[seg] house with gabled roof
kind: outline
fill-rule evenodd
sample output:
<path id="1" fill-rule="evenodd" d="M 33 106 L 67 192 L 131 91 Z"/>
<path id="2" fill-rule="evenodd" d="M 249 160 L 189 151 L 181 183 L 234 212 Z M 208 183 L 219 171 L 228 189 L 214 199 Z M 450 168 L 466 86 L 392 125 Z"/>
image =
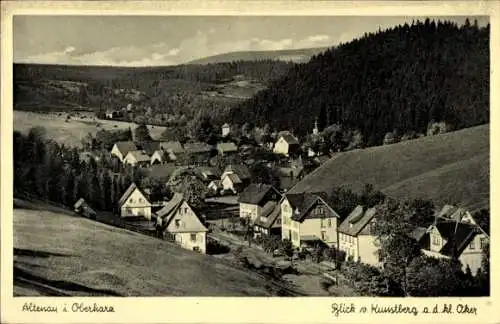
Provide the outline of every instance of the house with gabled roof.
<path id="1" fill-rule="evenodd" d="M 326 193 L 322 192 L 310 193 L 285 194 L 280 202 L 281 212 L 282 239 L 289 239 L 294 247 L 300 248 L 322 243 L 332 246 L 337 243 L 337 232 L 338 222 L 340 218 L 338 214 L 328 202 L 328 197 Z"/>
<path id="2" fill-rule="evenodd" d="M 169 141 L 167 142 L 158 142 L 158 146 L 156 150 L 152 153 L 151 158 L 151 162 L 150 160 L 151 165 L 164 163 L 169 162 L 175 162 L 182 158 L 185 153 L 185 151 L 181 143 L 177 141 Z"/>
<path id="3" fill-rule="evenodd" d="M 231 191 L 235 193 L 240 192 L 247 186 L 250 184 L 251 176 L 250 171 L 246 165 L 242 164 L 229 164 L 224 170 L 221 176 L 222 185 L 225 191 Z"/>
<path id="4" fill-rule="evenodd" d="M 230 133 L 230 125 L 228 123 L 224 123 L 222 126 L 222 137 L 227 137 Z"/>
<path id="5" fill-rule="evenodd" d="M 208 230 L 198 214 L 188 203 L 184 198 L 182 194 L 175 193 L 171 200 L 161 209 L 156 212 L 157 224 L 163 233 L 163 237 L 178 244 L 182 247 L 189 250 L 206 254 L 206 234 Z"/>
<path id="6" fill-rule="evenodd" d="M 190 143 L 185 143 L 184 145 L 185 157 L 187 164 L 196 164 L 198 165 L 203 164 L 207 164 L 210 159 L 214 147 L 205 143 L 201 142 L 192 142 Z"/>
<path id="7" fill-rule="evenodd" d="M 278 200 L 278 202 L 271 200 L 263 205 L 259 217 L 255 218 L 253 225 L 254 233 L 254 237 L 257 237 L 262 234 L 272 236 L 277 236 L 281 237 L 281 209 Z"/>
<path id="8" fill-rule="evenodd" d="M 248 218 L 253 221 L 261 216 L 263 208 L 268 202 L 272 201 L 276 203 L 280 201 L 282 197 L 278 190 L 272 186 L 267 184 L 257 183 L 259 184 L 251 184 L 247 187 L 244 190 L 238 197 L 239 209 L 239 213 L 241 218 Z"/>
<path id="9" fill-rule="evenodd" d="M 123 218 L 144 218 L 150 220 L 151 218 L 151 207 L 152 207 L 147 194 L 133 182 L 127 189 L 119 200 L 118 204 L 120 211 L 120 216 Z"/>
<path id="10" fill-rule="evenodd" d="M 459 260 L 462 264 L 462 269 L 465 270 L 468 266 L 474 276 L 481 267 L 482 255 L 482 250 L 489 241 L 489 235 L 478 226 L 472 223 L 462 222 L 458 220 L 437 219 L 427 230 L 428 239 L 424 235 L 419 242 L 422 248 L 422 252 L 427 255 L 432 257 L 449 259 L 454 258 Z"/>
<path id="11" fill-rule="evenodd" d="M 238 148 L 235 143 L 231 142 L 225 142 L 223 143 L 218 143 L 216 146 L 216 148 L 218 152 L 218 154 L 223 155 L 233 155 L 237 153 L 238 152 Z"/>
<path id="12" fill-rule="evenodd" d="M 150 157 L 145 151 L 141 150 L 135 150 L 133 151 L 129 151 L 123 160 L 123 163 L 127 165 L 145 167 L 149 165 L 150 163 Z"/>
<path id="13" fill-rule="evenodd" d="M 288 156 L 292 154 L 294 154 L 298 152 L 300 148 L 300 144 L 296 137 L 288 133 L 283 133 L 285 134 L 280 135 L 278 139 L 274 145 L 273 152 L 277 154 L 280 154 Z"/>
<path id="14" fill-rule="evenodd" d="M 437 211 L 435 217 L 442 220 L 450 220 L 477 225 L 477 224 L 472 215 L 469 211 L 464 208 L 451 205 L 446 205 L 439 211 Z"/>
<path id="15" fill-rule="evenodd" d="M 138 149 L 134 142 L 130 141 L 122 141 L 120 142 L 116 142 L 113 146 L 112 151 L 111 149 L 111 154 L 115 156 L 122 162 L 126 156 L 130 151 L 134 151 L 138 150 Z"/>
<path id="16" fill-rule="evenodd" d="M 216 168 L 205 166 L 200 166 L 195 168 L 195 172 L 199 175 L 201 180 L 207 185 L 212 181 L 221 179 L 220 178 L 220 170 L 219 172 Z"/>
<path id="17" fill-rule="evenodd" d="M 347 258 L 351 257 L 354 261 L 358 261 L 375 266 L 380 266 L 380 262 L 377 254 L 378 248 L 375 243 L 376 237 L 373 233 L 373 227 L 376 221 L 376 217 L 377 211 L 376 207 L 368 208 L 364 206 L 358 205 L 338 227 L 339 242 L 338 246 L 339 250 L 345 252 Z"/>

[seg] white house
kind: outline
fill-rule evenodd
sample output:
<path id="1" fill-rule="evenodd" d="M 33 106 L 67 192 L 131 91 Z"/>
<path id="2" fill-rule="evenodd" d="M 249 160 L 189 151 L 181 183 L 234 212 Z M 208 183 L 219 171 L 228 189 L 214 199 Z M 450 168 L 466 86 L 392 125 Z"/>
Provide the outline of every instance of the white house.
<path id="1" fill-rule="evenodd" d="M 230 133 L 230 125 L 227 123 L 225 123 L 222 127 L 222 137 L 227 137 Z"/>
<path id="2" fill-rule="evenodd" d="M 286 194 L 280 202 L 281 210 L 282 239 L 289 239 L 294 247 L 299 248 L 310 246 L 319 243 L 323 243 L 333 247 L 337 241 L 337 229 L 339 216 L 335 210 L 325 201 L 327 200 L 326 193 L 312 193 Z"/>
<path id="3" fill-rule="evenodd" d="M 296 152 L 297 152 L 300 147 L 298 140 L 293 136 L 290 134 L 282 134 L 278 139 L 275 144 L 273 150 L 274 153 L 279 154 L 285 155 L 287 156 Z"/>
<path id="4" fill-rule="evenodd" d="M 178 244 L 182 247 L 189 250 L 206 254 L 206 234 L 208 230 L 198 215 L 182 196 L 184 195 L 176 193 L 170 201 L 161 209 L 156 213 L 157 217 L 157 221 L 161 224 L 165 238 Z"/>
<path id="5" fill-rule="evenodd" d="M 147 219 L 151 219 L 151 204 L 148 199 L 146 194 L 134 183 L 132 183 L 122 196 L 119 201 L 120 213 L 121 217 L 143 217 Z"/>
<path id="6" fill-rule="evenodd" d="M 248 218 L 252 221 L 254 221 L 261 216 L 264 205 L 271 201 L 278 203 L 282 197 L 278 190 L 272 186 L 267 184 L 250 184 L 240 195 L 238 199 L 240 218 Z"/>
<path id="7" fill-rule="evenodd" d="M 379 258 L 377 254 L 378 248 L 375 243 L 376 237 L 371 231 L 376 220 L 376 208 L 366 208 L 363 206 L 358 205 L 340 225 L 338 229 L 339 237 L 339 242 L 338 246 L 340 250 L 345 252 L 347 258 L 351 257 L 354 261 L 358 261 L 375 266 L 380 266 Z"/>
<path id="8" fill-rule="evenodd" d="M 231 164 L 226 167 L 221 176 L 222 185 L 224 190 L 227 191 L 240 192 L 250 183 L 251 177 L 250 171 L 246 165 L 240 164 L 242 165 Z"/>
<path id="9" fill-rule="evenodd" d="M 112 151 L 111 149 L 111 154 L 115 156 L 122 162 L 126 156 L 130 151 L 135 151 L 138 149 L 136 145 L 133 142 L 129 141 L 123 141 L 121 142 L 116 142 L 113 146 Z"/>
<path id="10" fill-rule="evenodd" d="M 147 155 L 145 151 L 139 150 L 135 150 L 133 151 L 129 151 L 123 160 L 123 163 L 126 164 L 134 166 L 138 165 L 139 166 L 146 166 L 150 164 L 150 159 L 149 155 Z"/>
<path id="11" fill-rule="evenodd" d="M 452 220 L 438 220 L 427 229 L 428 237 L 420 239 L 422 250 L 426 255 L 439 258 L 449 258 L 456 257 L 462 264 L 464 271 L 468 266 L 474 276 L 481 267 L 482 255 L 482 249 L 489 241 L 489 236 L 478 225 Z"/>

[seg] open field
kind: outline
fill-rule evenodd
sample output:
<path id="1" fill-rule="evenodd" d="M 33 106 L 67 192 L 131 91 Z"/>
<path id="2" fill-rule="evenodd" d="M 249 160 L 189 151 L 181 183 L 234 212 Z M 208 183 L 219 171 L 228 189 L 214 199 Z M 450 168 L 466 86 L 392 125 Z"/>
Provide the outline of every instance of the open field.
<path id="1" fill-rule="evenodd" d="M 457 204 L 472 210 L 489 207 L 489 155 L 490 147 L 489 140 L 490 128 L 489 124 L 440 135 L 427 137 L 395 144 L 339 153 L 306 177 L 290 190 L 291 193 L 310 191 L 330 190 L 334 186 L 345 186 L 357 191 L 361 189 L 365 183 L 370 183 L 387 194 L 399 198 L 424 198 L 433 200 L 437 205 L 446 204 Z"/>
<path id="2" fill-rule="evenodd" d="M 92 114 L 82 114 L 86 118 L 74 117 L 66 123 L 67 113 L 39 113 L 24 111 L 19 111 L 15 110 L 13 113 L 13 129 L 22 132 L 28 132 L 30 128 L 42 126 L 47 130 L 48 137 L 66 145 L 77 146 L 81 146 L 81 139 L 89 133 L 94 134 L 101 129 L 112 130 L 126 129 L 130 127 L 133 131 L 138 125 L 133 123 L 117 121 L 93 119 Z M 155 139 L 159 139 L 165 128 L 161 126 L 147 126 L 150 130 L 151 136 Z"/>
<path id="3" fill-rule="evenodd" d="M 79 217 L 50 206 L 38 204 L 25 204 L 21 201 L 22 208 L 14 208 L 14 295 L 34 295 L 108 296 L 270 296 L 272 284 L 263 280 L 256 273 L 230 265 L 212 256 L 194 253 L 167 242 Z"/>

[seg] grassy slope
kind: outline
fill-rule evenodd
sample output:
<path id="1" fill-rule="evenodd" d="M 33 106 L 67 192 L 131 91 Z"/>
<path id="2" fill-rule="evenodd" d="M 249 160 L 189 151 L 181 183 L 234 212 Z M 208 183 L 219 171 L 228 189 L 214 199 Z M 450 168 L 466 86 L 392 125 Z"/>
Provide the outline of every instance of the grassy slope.
<path id="1" fill-rule="evenodd" d="M 30 209 L 14 209 L 14 258 L 15 274 L 24 278 L 32 278 L 37 275 L 36 281 L 58 287 L 64 286 L 63 291 L 72 295 L 105 295 L 116 294 L 126 296 L 267 296 L 266 283 L 254 273 L 227 265 L 211 256 L 202 255 L 187 251 L 170 243 L 60 212 L 49 210 L 43 206 L 36 205 Z M 14 286 L 15 295 L 39 295 L 41 290 L 19 283 Z"/>
<path id="2" fill-rule="evenodd" d="M 426 198 L 431 199 L 437 204 L 454 203 L 473 209 L 489 206 L 489 125 L 484 125 L 432 137 L 427 137 L 395 144 L 341 153 L 331 159 L 296 185 L 290 192 L 301 192 L 315 190 L 329 190 L 334 186 L 343 185 L 359 191 L 365 183 L 370 183 L 390 195 L 396 197 Z"/>
<path id="3" fill-rule="evenodd" d="M 110 130 L 127 129 L 129 126 L 133 132 L 137 125 L 133 123 L 113 121 L 109 120 L 97 120 L 99 127 L 90 118 L 82 119 L 75 117 L 68 122 L 65 121 L 66 117 L 64 113 L 60 116 L 54 113 L 48 114 L 42 114 L 33 112 L 19 111 L 13 111 L 13 126 L 14 130 L 22 132 L 28 132 L 31 127 L 43 126 L 47 131 L 47 137 L 55 140 L 66 145 L 77 146 L 81 146 L 81 139 L 85 137 L 89 132 L 94 135 L 100 129 Z M 159 139 L 165 128 L 160 126 L 149 126 L 151 136 L 155 139 Z"/>
<path id="4" fill-rule="evenodd" d="M 189 64 L 209 64 L 227 62 L 242 60 L 247 60 L 251 61 L 256 60 L 275 59 L 288 60 L 298 62 L 308 61 L 313 55 L 326 51 L 328 47 L 323 47 L 319 48 L 309 48 L 292 50 L 264 51 L 240 51 L 220 54 L 195 60 L 188 63 Z"/>

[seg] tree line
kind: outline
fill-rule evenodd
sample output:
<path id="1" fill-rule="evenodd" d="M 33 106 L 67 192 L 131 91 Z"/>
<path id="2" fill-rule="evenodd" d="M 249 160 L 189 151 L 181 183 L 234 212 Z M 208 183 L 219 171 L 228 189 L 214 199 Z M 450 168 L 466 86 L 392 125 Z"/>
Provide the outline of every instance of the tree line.
<path id="1" fill-rule="evenodd" d="M 446 122 L 453 130 L 489 122 L 489 42 L 490 26 L 478 27 L 476 20 L 471 24 L 468 19 L 462 27 L 450 21 L 437 21 L 426 19 L 365 35 L 350 42 L 341 44 L 313 57 L 308 63 L 294 65 L 287 74 L 271 83 L 270 87 L 260 92 L 231 111 L 232 123 L 241 123 L 251 120 L 260 126 L 271 120 L 278 129 L 289 129 L 300 135 L 308 134 L 317 117 L 320 130 L 330 125 L 337 124 L 353 131 L 359 131 L 367 146 L 382 144 L 386 133 L 394 132 L 400 136 L 410 133 L 426 133 L 428 125 L 433 122 Z"/>
<path id="2" fill-rule="evenodd" d="M 119 199 L 133 181 L 139 183 L 145 177 L 141 170 L 133 168 L 125 168 L 108 156 L 104 156 L 97 162 L 93 157 L 87 160 L 79 158 L 81 151 L 75 148 L 69 148 L 45 137 L 45 130 L 41 127 L 37 127 L 30 130 L 27 135 L 15 131 L 13 135 L 14 159 L 14 195 L 22 195 L 27 194 L 38 197 L 43 200 L 59 203 L 71 207 L 79 198 L 83 198 L 95 209 L 105 211 L 116 211 Z"/>

